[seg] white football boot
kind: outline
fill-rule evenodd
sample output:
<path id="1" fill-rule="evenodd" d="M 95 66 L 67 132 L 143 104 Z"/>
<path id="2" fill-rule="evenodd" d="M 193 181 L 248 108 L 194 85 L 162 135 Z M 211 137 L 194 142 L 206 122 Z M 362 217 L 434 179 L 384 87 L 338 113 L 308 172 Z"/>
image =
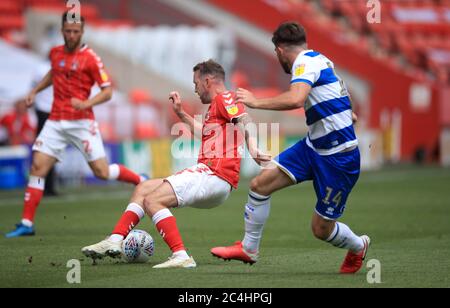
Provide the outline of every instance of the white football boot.
<path id="1" fill-rule="evenodd" d="M 171 256 L 166 262 L 153 266 L 153 268 L 194 268 L 196 267 L 196 263 L 192 257 L 188 259 L 181 258 L 176 256 Z"/>
<path id="2" fill-rule="evenodd" d="M 82 252 L 84 255 L 93 259 L 101 259 L 106 256 L 113 258 L 117 258 L 121 256 L 122 252 L 121 248 L 122 244 L 122 241 L 112 242 L 108 238 L 96 244 L 82 248 Z"/>

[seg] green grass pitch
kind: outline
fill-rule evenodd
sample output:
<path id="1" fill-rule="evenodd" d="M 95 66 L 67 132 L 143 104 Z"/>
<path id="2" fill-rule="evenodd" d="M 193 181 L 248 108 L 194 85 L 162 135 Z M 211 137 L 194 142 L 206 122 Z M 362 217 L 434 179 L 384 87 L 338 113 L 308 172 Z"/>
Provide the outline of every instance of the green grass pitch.
<path id="1" fill-rule="evenodd" d="M 44 199 L 39 209 L 36 221 L 37 235 L 29 238 L 5 239 L 2 235 L 9 231 L 18 220 L 22 210 L 22 191 L 0 192 L 0 287 L 220 287 L 247 287 L 254 288 L 289 287 L 450 287 L 450 170 L 433 167 L 408 167 L 404 166 L 363 173 L 348 201 L 346 211 L 341 221 L 347 224 L 358 234 L 367 233 L 373 241 L 367 259 L 378 259 L 381 265 L 381 284 L 369 284 L 366 277 L 370 269 L 365 266 L 355 275 L 338 275 L 338 270 L 346 252 L 314 239 L 309 228 L 315 202 L 315 196 L 311 183 L 304 183 L 273 195 L 271 215 L 265 229 L 258 263 L 252 266 L 235 261 L 227 262 L 211 257 L 209 250 L 213 246 L 229 244 L 241 239 L 243 234 L 243 207 L 247 197 L 248 183 L 244 181 L 225 204 L 212 210 L 184 209 L 173 211 L 189 253 L 193 255 L 199 266 L 195 269 L 154 270 L 151 266 L 166 260 L 170 252 L 147 217 L 137 228 L 148 231 L 156 240 L 155 254 L 147 264 L 129 264 L 109 259 L 98 261 L 96 266 L 80 253 L 81 247 L 100 241 L 111 231 L 127 204 L 133 187 L 120 185 L 112 188 L 87 188 L 77 191 L 64 191 L 61 197 Z M 81 284 L 70 284 L 66 281 L 67 263 L 71 259 L 81 260 Z"/>

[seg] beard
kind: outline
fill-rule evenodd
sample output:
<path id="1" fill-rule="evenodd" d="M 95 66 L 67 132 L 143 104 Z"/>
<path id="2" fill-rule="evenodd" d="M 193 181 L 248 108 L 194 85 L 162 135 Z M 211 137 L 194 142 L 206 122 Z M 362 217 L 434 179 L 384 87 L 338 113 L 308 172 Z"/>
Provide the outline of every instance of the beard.
<path id="1" fill-rule="evenodd" d="M 65 38 L 64 39 L 66 48 L 70 51 L 73 51 L 74 50 L 80 45 L 81 39 L 80 39 L 76 41 L 70 41 Z"/>
<path id="2" fill-rule="evenodd" d="M 203 94 L 199 96 L 202 103 L 203 104 L 210 104 L 211 102 L 211 97 L 206 93 Z"/>
<path id="3" fill-rule="evenodd" d="M 292 68 L 288 62 L 283 60 L 279 58 L 279 61 L 285 73 L 290 75 L 292 72 Z"/>

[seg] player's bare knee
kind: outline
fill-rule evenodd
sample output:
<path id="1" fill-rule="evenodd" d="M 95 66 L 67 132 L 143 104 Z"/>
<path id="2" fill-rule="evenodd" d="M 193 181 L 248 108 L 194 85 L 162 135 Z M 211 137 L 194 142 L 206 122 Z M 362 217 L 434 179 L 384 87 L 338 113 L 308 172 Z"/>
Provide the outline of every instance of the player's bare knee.
<path id="1" fill-rule="evenodd" d="M 313 235 L 318 239 L 323 240 L 325 241 L 329 236 L 330 235 L 329 228 L 328 226 L 321 224 L 312 224 L 311 226 Z"/>
<path id="2" fill-rule="evenodd" d="M 250 183 L 250 189 L 251 191 L 264 196 L 269 195 L 270 195 L 270 192 L 266 189 L 258 176 L 254 178 L 253 178 Z"/>
<path id="3" fill-rule="evenodd" d="M 31 170 L 30 171 L 32 175 L 38 175 L 38 172 L 39 174 L 41 168 L 40 167 L 39 165 L 34 162 L 33 162 L 31 166 Z"/>
<path id="4" fill-rule="evenodd" d="M 143 200 L 143 204 L 145 212 L 149 215 L 152 216 L 157 212 L 157 208 L 156 203 L 153 197 L 151 196 L 145 196 Z"/>
<path id="5" fill-rule="evenodd" d="M 148 195 L 149 191 L 149 188 L 147 183 L 146 182 L 148 181 L 144 182 L 143 182 L 137 185 L 134 191 L 130 201 L 136 203 L 141 204 L 144 202 L 144 198 Z"/>
<path id="6" fill-rule="evenodd" d="M 43 165 L 38 163 L 34 161 L 33 160 L 31 167 L 30 174 L 34 176 L 45 177 L 46 177 L 47 173 Z"/>
<path id="7" fill-rule="evenodd" d="M 108 180 L 109 176 L 109 170 L 106 168 L 93 168 L 94 175 L 98 178 L 104 180 Z"/>
<path id="8" fill-rule="evenodd" d="M 135 189 L 133 195 L 135 197 L 144 197 L 145 195 L 145 193 L 144 193 L 146 189 L 145 188 L 145 182 L 138 184 Z"/>

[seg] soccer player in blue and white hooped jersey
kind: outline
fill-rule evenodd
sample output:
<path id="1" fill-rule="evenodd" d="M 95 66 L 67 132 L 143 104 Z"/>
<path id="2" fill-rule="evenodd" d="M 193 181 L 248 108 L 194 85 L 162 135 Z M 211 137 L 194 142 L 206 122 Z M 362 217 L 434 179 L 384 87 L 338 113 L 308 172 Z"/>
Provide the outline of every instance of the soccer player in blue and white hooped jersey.
<path id="1" fill-rule="evenodd" d="M 266 168 L 251 181 L 248 202 L 245 208 L 245 235 L 243 241 L 227 247 L 216 247 L 211 250 L 212 254 L 223 259 L 234 259 L 254 264 L 257 260 L 263 228 L 269 215 L 271 194 L 278 190 L 305 181 L 312 180 L 318 201 L 312 219 L 312 230 L 315 237 L 337 247 L 347 249 L 348 253 L 340 269 L 340 273 L 355 273 L 361 268 L 371 240 L 366 235 L 356 236 L 347 225 L 337 221 L 343 214 L 349 194 L 356 183 L 360 172 L 360 157 L 357 138 L 354 131 L 353 122 L 357 119 L 352 110 L 351 101 L 345 85 L 335 72 L 333 62 L 319 52 L 308 49 L 305 32 L 302 26 L 294 22 L 287 22 L 280 25 L 274 33 L 272 39 L 278 59 L 285 72 L 292 75 L 290 90 L 275 97 L 257 100 L 252 93 L 244 89 L 237 89 L 237 99 L 250 108 L 272 110 L 290 110 L 304 107 L 309 130 L 307 137 L 283 152 L 272 161 L 273 168 Z"/>

